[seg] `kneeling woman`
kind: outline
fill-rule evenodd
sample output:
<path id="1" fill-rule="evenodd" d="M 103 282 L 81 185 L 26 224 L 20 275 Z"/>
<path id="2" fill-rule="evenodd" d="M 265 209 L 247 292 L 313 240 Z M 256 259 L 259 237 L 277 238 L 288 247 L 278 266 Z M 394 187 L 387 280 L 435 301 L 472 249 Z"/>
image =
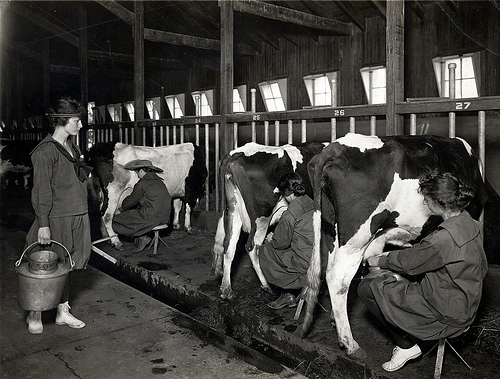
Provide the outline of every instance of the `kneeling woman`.
<path id="1" fill-rule="evenodd" d="M 279 309 L 287 306 L 293 308 L 296 304 L 296 293 L 307 284 L 307 272 L 312 254 L 313 238 L 313 227 L 312 218 L 314 210 L 313 200 L 305 192 L 305 188 L 299 175 L 295 173 L 291 173 L 282 177 L 277 188 L 289 203 L 288 209 L 283 214 L 270 241 L 261 246 L 259 254 L 261 268 L 268 282 L 285 290 L 277 300 L 267 304 L 273 309 Z"/>
<path id="2" fill-rule="evenodd" d="M 391 360 L 381 366 L 387 371 L 397 371 L 409 360 L 417 358 L 422 354 L 417 341 L 435 340 L 459 335 L 474 321 L 482 293 L 482 283 L 487 271 L 487 262 L 483 246 L 483 240 L 479 223 L 473 219 L 465 209 L 474 194 L 473 190 L 449 173 L 432 173 L 420 179 L 419 192 L 424 196 L 424 202 L 433 214 L 442 217 L 443 221 L 435 232 L 426 237 L 419 243 L 408 249 L 392 251 L 386 255 L 373 256 L 368 259 L 369 266 L 378 266 L 401 274 L 422 276 L 418 283 L 387 273 L 372 279 L 364 278 L 358 286 L 358 294 L 369 309 L 389 331 L 396 341 Z"/>

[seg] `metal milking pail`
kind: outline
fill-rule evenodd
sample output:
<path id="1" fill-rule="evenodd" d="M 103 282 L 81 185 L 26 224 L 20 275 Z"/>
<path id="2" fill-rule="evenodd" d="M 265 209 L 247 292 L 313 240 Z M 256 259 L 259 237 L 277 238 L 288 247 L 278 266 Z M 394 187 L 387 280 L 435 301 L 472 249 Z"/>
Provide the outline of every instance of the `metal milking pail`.
<path id="1" fill-rule="evenodd" d="M 31 253 L 27 258 L 28 262 L 21 263 L 22 259 L 26 252 L 39 243 L 35 242 L 28 246 L 23 252 L 19 260 L 15 263 L 18 280 L 18 302 L 21 308 L 32 311 L 43 311 L 55 308 L 59 303 L 64 288 L 67 275 L 73 268 L 75 264 L 67 248 L 57 241 L 51 240 L 51 242 L 60 245 L 68 255 L 69 259 L 68 263 L 62 262 L 58 262 L 58 254 L 49 250 L 42 250 Z"/>

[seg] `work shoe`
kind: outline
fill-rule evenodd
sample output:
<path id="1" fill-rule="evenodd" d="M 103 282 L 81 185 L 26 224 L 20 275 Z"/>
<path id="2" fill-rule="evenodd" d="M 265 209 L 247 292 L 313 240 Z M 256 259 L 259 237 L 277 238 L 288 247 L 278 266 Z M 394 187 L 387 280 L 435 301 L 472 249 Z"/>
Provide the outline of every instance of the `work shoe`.
<path id="1" fill-rule="evenodd" d="M 280 309 L 285 307 L 289 307 L 291 308 L 296 306 L 297 305 L 295 296 L 293 294 L 289 293 L 282 293 L 278 299 L 274 301 L 267 304 L 271 309 Z"/>
<path id="2" fill-rule="evenodd" d="M 382 368 L 387 371 L 392 372 L 398 370 L 404 366 L 407 361 L 414 359 L 418 357 L 422 354 L 421 350 L 417 344 L 412 347 L 407 349 L 403 349 L 397 346 L 393 349 L 393 353 L 390 361 L 386 362 L 382 364 Z"/>
<path id="3" fill-rule="evenodd" d="M 29 333 L 34 334 L 42 334 L 43 332 L 43 325 L 41 319 L 41 311 L 30 311 L 27 317 L 26 321 L 28 325 L 28 329 Z"/>
<path id="4" fill-rule="evenodd" d="M 68 312 L 71 308 L 67 302 L 64 303 L 59 304 L 57 308 L 57 314 L 55 323 L 58 325 L 67 325 L 73 328 L 79 329 L 85 327 L 86 325 L 84 322 L 78 319 Z"/>
<path id="5" fill-rule="evenodd" d="M 141 236 L 136 239 L 137 248 L 136 248 L 132 251 L 135 253 L 140 252 L 145 249 L 147 245 L 152 241 L 151 237 L 144 235 L 145 236 Z"/>

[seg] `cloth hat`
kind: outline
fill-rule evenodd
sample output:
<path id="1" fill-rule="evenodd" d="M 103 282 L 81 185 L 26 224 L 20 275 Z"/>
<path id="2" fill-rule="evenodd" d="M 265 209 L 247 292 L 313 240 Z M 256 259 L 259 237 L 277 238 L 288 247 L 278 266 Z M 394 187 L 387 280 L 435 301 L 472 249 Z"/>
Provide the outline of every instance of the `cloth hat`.
<path id="1" fill-rule="evenodd" d="M 137 170 L 143 168 L 149 168 L 157 172 L 163 172 L 163 170 L 153 165 L 151 161 L 147 160 L 143 160 L 137 159 L 138 160 L 133 160 L 127 163 L 126 163 L 124 167 L 129 170 Z"/>

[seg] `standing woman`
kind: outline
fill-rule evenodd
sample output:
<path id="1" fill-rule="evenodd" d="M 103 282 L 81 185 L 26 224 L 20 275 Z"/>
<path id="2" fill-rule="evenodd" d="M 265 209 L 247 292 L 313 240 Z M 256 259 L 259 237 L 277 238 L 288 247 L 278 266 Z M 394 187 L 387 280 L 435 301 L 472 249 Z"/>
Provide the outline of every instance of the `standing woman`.
<path id="1" fill-rule="evenodd" d="M 50 134 L 39 143 L 31 153 L 34 174 L 32 194 L 32 203 L 36 217 L 27 236 L 26 245 L 37 242 L 41 245 L 49 245 L 52 240 L 59 242 L 66 247 L 75 263 L 74 270 L 84 269 L 89 259 L 91 250 L 90 223 L 88 215 L 87 190 L 86 180 L 91 168 L 83 162 L 80 150 L 73 142 L 71 137 L 77 135 L 82 126 L 82 118 L 85 111 L 81 104 L 74 99 L 62 98 L 57 101 L 48 111 L 47 115 L 49 120 Z M 55 321 L 57 325 L 67 325 L 73 328 L 83 328 L 86 324 L 69 313 L 70 307 L 68 302 L 71 276 L 75 272 L 71 271 L 67 277 L 60 303 L 57 307 L 57 315 Z M 44 331 L 40 311 L 30 311 L 26 321 L 28 325 L 28 331 L 33 334 L 40 334 Z M 63 249 L 55 245 L 53 249 L 63 261 L 68 259 Z"/>
<path id="2" fill-rule="evenodd" d="M 422 276 L 418 282 L 389 273 L 373 278 L 364 278 L 358 286 L 358 294 L 369 309 L 393 336 L 396 343 L 391 359 L 383 364 L 382 368 L 387 371 L 395 371 L 403 367 L 406 362 L 421 355 L 418 340 L 435 340 L 459 335 L 473 322 L 481 299 L 483 280 L 487 271 L 487 262 L 483 246 L 483 241 L 480 224 L 472 218 L 465 209 L 474 194 L 474 190 L 449 173 L 432 173 L 421 178 L 419 184 L 419 192 L 424 196 L 424 201 L 433 215 L 441 216 L 443 221 L 437 230 L 412 247 L 402 250 L 394 250 L 385 255 L 368 257 L 369 266 L 385 268 L 403 275 Z"/>

